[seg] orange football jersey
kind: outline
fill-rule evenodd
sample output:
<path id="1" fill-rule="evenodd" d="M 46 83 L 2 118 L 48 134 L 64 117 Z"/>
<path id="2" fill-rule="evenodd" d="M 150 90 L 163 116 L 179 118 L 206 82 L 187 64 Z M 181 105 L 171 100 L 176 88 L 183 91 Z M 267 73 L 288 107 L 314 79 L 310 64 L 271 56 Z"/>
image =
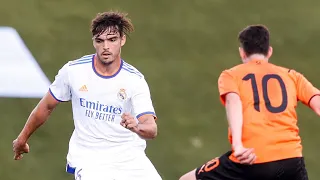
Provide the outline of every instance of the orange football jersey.
<path id="1" fill-rule="evenodd" d="M 302 156 L 302 150 L 301 139 L 299 135 L 299 129 L 297 125 L 297 119 L 296 110 L 297 102 L 300 101 L 307 105 L 313 96 L 320 95 L 320 91 L 316 88 L 301 74 L 295 71 L 283 67 L 277 66 L 264 60 L 252 60 L 249 62 L 238 65 L 222 72 L 219 78 L 218 83 L 220 98 L 223 104 L 225 104 L 225 95 L 231 92 L 237 93 L 241 98 L 243 109 L 243 127 L 242 140 L 244 147 L 250 148 L 254 148 L 257 156 L 256 163 L 260 163 Z M 237 162 L 235 157 L 231 154 L 230 159 Z M 229 131 L 229 141 L 232 141 L 230 130 Z"/>

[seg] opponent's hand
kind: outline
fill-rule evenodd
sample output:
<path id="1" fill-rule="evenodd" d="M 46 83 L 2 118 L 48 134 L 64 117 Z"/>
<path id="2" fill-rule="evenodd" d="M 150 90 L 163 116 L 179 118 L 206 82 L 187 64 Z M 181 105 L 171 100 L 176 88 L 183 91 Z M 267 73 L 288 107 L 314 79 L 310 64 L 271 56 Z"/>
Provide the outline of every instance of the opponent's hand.
<path id="1" fill-rule="evenodd" d="M 139 131 L 138 124 L 134 117 L 129 113 L 124 113 L 124 115 L 123 113 L 121 117 L 122 119 L 122 120 L 120 124 L 124 127 L 132 131 L 133 132 L 137 132 Z"/>
<path id="2" fill-rule="evenodd" d="M 14 160 L 21 160 L 23 158 L 23 154 L 25 153 L 29 153 L 30 149 L 29 150 L 29 145 L 26 143 L 24 143 L 20 141 L 17 139 L 16 138 L 13 142 L 13 148 L 14 156 Z"/>
<path id="3" fill-rule="evenodd" d="M 242 146 L 238 146 L 234 148 L 234 156 L 238 159 L 241 164 L 245 164 L 249 165 L 253 164 L 257 157 L 256 156 L 254 152 L 254 149 L 252 148 L 245 148 Z"/>

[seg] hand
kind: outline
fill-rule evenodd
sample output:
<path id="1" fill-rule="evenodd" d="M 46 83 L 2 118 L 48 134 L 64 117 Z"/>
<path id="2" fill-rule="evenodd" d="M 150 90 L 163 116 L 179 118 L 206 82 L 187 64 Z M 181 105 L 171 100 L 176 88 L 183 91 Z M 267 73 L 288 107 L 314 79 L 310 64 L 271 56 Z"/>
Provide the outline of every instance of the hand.
<path id="1" fill-rule="evenodd" d="M 125 113 L 121 116 L 122 120 L 120 124 L 124 127 L 132 131 L 133 132 L 137 132 L 139 131 L 138 124 L 135 118 L 129 113 Z"/>
<path id="2" fill-rule="evenodd" d="M 30 149 L 29 150 L 29 146 L 28 144 L 21 141 L 18 140 L 20 139 L 15 139 L 13 142 L 13 148 L 14 156 L 14 160 L 21 160 L 23 158 L 23 154 L 25 153 L 29 153 Z"/>
<path id="3" fill-rule="evenodd" d="M 241 164 L 245 164 L 249 165 L 253 164 L 257 157 L 256 156 L 254 152 L 254 149 L 252 148 L 245 148 L 242 146 L 238 146 L 234 148 L 234 156 L 238 159 Z"/>

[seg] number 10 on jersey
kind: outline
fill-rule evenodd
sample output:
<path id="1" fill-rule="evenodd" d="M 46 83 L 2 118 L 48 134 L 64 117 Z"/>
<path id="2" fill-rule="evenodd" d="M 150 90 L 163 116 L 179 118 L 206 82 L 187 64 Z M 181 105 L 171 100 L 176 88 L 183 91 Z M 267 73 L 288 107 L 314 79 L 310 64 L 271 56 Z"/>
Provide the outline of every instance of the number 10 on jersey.
<path id="1" fill-rule="evenodd" d="M 265 103 L 266 109 L 270 112 L 275 113 L 279 113 L 283 112 L 287 108 L 288 100 L 286 87 L 283 80 L 279 75 L 275 74 L 268 74 L 263 76 L 262 81 L 262 87 L 261 85 L 262 91 L 262 96 Z M 272 106 L 270 100 L 268 93 L 268 82 L 270 79 L 274 79 L 278 81 L 280 85 L 281 88 L 282 98 L 281 104 L 277 107 Z M 256 111 L 260 112 L 260 97 L 258 88 L 255 74 L 251 73 L 243 77 L 243 81 L 244 79 L 246 81 L 251 80 L 252 90 L 253 91 L 254 107 Z"/>

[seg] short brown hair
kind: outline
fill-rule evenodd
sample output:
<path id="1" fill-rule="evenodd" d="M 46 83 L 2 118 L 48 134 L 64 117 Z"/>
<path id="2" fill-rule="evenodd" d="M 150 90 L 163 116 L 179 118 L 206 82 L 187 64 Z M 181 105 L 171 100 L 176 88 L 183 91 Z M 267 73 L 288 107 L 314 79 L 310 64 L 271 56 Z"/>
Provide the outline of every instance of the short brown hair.
<path id="1" fill-rule="evenodd" d="M 263 25 L 251 25 L 243 29 L 239 34 L 238 39 L 247 56 L 249 56 L 253 54 L 260 54 L 267 55 L 269 50 L 269 39 L 270 37 L 269 32 L 267 27 Z"/>
<path id="2" fill-rule="evenodd" d="M 125 13 L 114 11 L 110 11 L 108 12 L 98 13 L 96 17 L 92 20 L 91 25 L 91 31 L 93 36 L 99 35 L 108 30 L 116 32 L 120 32 L 119 33 L 121 37 L 125 34 L 127 35 L 132 32 L 134 31 L 134 27 L 130 20 L 127 16 L 127 13 Z"/>

